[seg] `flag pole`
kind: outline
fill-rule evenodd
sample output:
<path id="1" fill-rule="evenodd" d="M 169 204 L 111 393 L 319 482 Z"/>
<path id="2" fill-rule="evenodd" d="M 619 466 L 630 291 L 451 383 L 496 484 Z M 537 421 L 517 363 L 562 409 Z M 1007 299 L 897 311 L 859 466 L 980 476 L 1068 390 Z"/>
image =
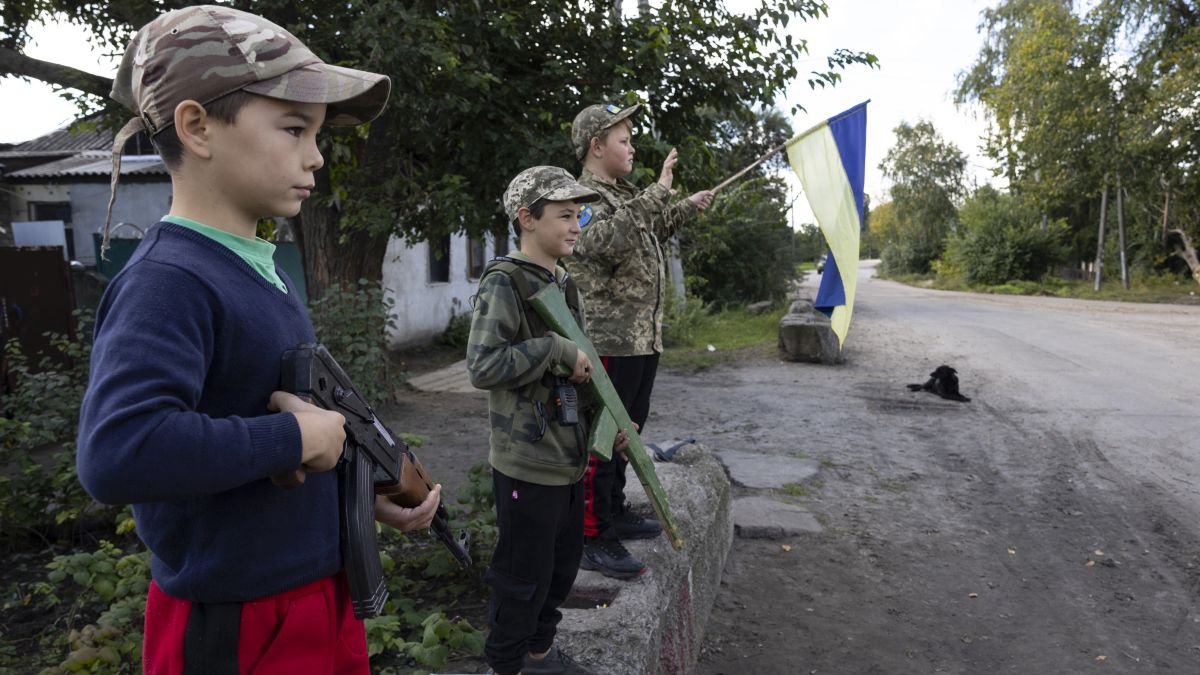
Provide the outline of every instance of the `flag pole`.
<path id="1" fill-rule="evenodd" d="M 784 150 L 788 146 L 788 141 L 775 147 L 757 159 L 752 163 L 726 179 L 711 189 L 710 191 L 715 193 L 722 189 L 762 163 L 772 156 Z"/>
<path id="2" fill-rule="evenodd" d="M 710 190 L 711 192 L 715 193 L 727 186 L 774 155 L 784 150 L 793 144 L 817 130 L 827 125 L 828 121 L 823 121 L 805 131 L 792 137 L 783 143 L 773 148 L 758 158 L 751 164 L 726 179 Z"/>

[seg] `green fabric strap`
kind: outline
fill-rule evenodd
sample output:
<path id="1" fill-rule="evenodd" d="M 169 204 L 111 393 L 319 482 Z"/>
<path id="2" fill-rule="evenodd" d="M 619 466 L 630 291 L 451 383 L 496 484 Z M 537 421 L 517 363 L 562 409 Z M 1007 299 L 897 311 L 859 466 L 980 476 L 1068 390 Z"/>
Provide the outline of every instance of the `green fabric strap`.
<path id="1" fill-rule="evenodd" d="M 273 256 L 276 248 L 274 244 L 258 237 L 251 239 L 209 226 L 193 220 L 177 216 L 169 215 L 163 217 L 162 221 L 172 223 L 192 230 L 204 235 L 228 248 L 242 259 L 257 273 L 281 291 L 287 294 L 287 287 L 277 273 Z"/>

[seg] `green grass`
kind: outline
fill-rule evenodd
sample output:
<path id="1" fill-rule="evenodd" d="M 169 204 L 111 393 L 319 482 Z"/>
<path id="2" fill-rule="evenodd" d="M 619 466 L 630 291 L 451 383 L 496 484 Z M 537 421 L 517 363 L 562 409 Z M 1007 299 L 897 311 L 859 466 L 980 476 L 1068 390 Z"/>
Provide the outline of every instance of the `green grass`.
<path id="1" fill-rule="evenodd" d="M 788 483 L 781 486 L 781 491 L 788 495 L 796 497 L 808 497 L 810 493 L 809 489 L 804 485 L 796 483 Z"/>
<path id="2" fill-rule="evenodd" d="M 776 349 L 778 342 L 778 326 L 780 318 L 788 310 L 785 306 L 757 315 L 751 314 L 742 309 L 727 310 L 705 316 L 697 323 L 689 345 L 666 348 L 662 357 L 663 365 L 674 368 L 693 369 L 704 369 L 723 362 L 752 350 Z M 712 345 L 716 351 L 708 351 L 708 345 Z"/>
<path id="3" fill-rule="evenodd" d="M 1040 281 L 1024 281 L 1018 280 L 996 285 L 969 285 L 957 279 L 949 279 L 932 275 L 897 275 L 889 278 L 894 281 L 918 287 L 957 291 L 1004 295 L 1046 296 L 1083 299 L 1151 303 L 1189 304 L 1200 304 L 1200 287 L 1189 279 L 1172 277 L 1149 277 L 1132 281 L 1130 289 L 1124 289 L 1118 278 L 1105 279 L 1100 290 L 1096 292 L 1093 281 L 1072 281 L 1057 279 L 1047 279 Z"/>

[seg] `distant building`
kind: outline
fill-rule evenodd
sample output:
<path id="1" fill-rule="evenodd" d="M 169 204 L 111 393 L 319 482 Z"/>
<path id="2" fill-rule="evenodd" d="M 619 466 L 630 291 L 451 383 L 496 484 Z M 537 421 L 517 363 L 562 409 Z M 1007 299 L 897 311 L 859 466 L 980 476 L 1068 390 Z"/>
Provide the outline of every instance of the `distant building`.
<path id="1" fill-rule="evenodd" d="M 113 132 L 108 129 L 73 130 L 66 127 L 23 143 L 0 147 L 0 179 L 6 199 L 0 202 L 0 224 L 12 237 L 19 223 L 38 223 L 27 228 L 57 228 L 60 221 L 67 250 L 66 257 L 92 267 L 96 262 L 93 234 L 102 230 L 109 197 Z M 121 178 L 112 220 L 114 226 L 123 225 L 113 236 L 136 238 L 170 209 L 171 179 L 147 137 L 139 133 L 127 143 L 121 169 Z M 46 232 L 42 240 L 52 239 L 56 233 Z"/>
<path id="2" fill-rule="evenodd" d="M 13 223 L 29 223 L 32 228 L 60 228 L 68 259 L 96 267 L 95 236 L 102 229 L 109 196 L 113 131 L 105 129 L 72 130 L 67 127 L 23 143 L 0 146 L 0 230 L 0 246 L 12 244 Z M 473 239 L 460 234 L 410 245 L 396 236 L 389 240 L 382 271 L 383 286 L 395 302 L 396 327 L 388 338 L 391 347 L 405 347 L 431 342 L 444 332 L 453 316 L 467 313 L 487 260 L 510 250 L 510 241 L 503 237 L 498 246 L 492 237 Z M 171 182 L 165 166 L 147 138 L 139 133 L 126 147 L 112 220 L 114 237 L 136 238 L 169 211 L 171 203 Z M 132 242 L 127 246 L 112 249 L 102 271 L 113 275 L 132 250 Z M 288 260 L 279 262 L 304 289 L 298 254 L 281 248 Z"/>

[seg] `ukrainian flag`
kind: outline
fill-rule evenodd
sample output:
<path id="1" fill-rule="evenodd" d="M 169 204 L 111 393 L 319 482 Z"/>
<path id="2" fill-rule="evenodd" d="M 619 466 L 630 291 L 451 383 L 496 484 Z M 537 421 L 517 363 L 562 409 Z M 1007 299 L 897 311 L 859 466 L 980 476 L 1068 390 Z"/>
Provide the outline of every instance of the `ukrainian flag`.
<path id="1" fill-rule="evenodd" d="M 864 210 L 863 187 L 864 183 L 867 101 L 835 116 L 792 138 L 786 145 L 789 162 L 799 177 L 813 212 L 830 248 L 814 305 L 816 309 L 830 317 L 832 327 L 842 347 L 849 328 L 856 286 L 860 235 Z"/>

